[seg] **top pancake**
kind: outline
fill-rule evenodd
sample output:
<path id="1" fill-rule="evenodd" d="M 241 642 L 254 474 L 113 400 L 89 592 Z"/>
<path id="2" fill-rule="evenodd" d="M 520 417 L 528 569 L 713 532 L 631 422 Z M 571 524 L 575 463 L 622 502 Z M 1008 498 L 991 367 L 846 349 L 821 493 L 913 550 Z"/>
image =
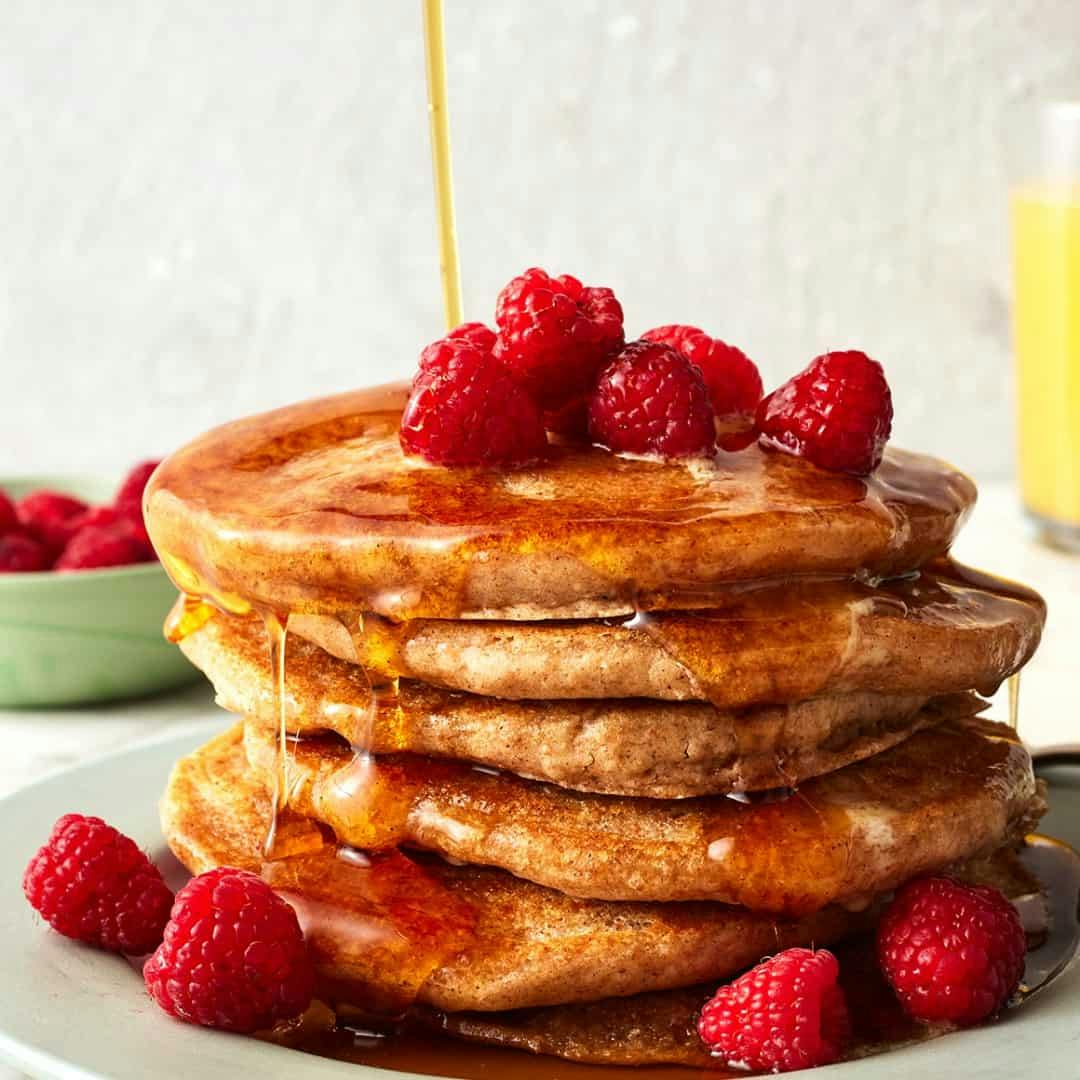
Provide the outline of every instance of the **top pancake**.
<path id="1" fill-rule="evenodd" d="M 176 583 L 188 593 L 210 598 L 228 610 L 265 609 L 335 614 L 360 608 L 395 618 L 583 618 L 686 605 L 686 600 L 722 582 L 806 575 L 890 575 L 914 569 L 947 549 L 976 497 L 969 478 L 938 460 L 893 449 L 868 479 L 826 472 L 798 458 L 753 447 L 706 461 L 666 462 L 627 459 L 593 447 L 553 446 L 543 463 L 520 470 L 444 469 L 404 456 L 398 443 L 398 426 L 408 387 L 401 384 L 326 398 L 238 421 L 210 432 L 173 455 L 157 470 L 147 490 L 146 515 L 153 541 Z"/>

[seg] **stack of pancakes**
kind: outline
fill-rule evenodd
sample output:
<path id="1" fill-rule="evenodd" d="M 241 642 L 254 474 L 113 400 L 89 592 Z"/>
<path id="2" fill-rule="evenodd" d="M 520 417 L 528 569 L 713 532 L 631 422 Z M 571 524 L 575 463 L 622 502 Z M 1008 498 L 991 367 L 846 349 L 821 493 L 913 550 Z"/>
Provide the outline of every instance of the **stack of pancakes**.
<path id="1" fill-rule="evenodd" d="M 1020 842 L 1043 808 L 1028 756 L 1009 727 L 981 719 L 982 699 L 1028 660 L 1039 639 L 1045 610 L 1034 592 L 958 567 L 946 554 L 976 495 L 970 480 L 940 461 L 892 450 L 871 478 L 843 476 L 755 447 L 694 464 L 625 460 L 595 448 L 555 447 L 545 463 L 519 471 L 442 470 L 403 457 L 396 434 L 406 387 L 392 387 L 305 404 L 225 426 L 178 452 L 157 472 L 146 500 L 150 532 L 184 599 L 173 634 L 242 722 L 178 764 L 162 804 L 165 834 L 192 872 L 224 864 L 256 868 L 297 907 L 321 976 L 320 994 L 342 1014 L 418 1010 L 454 1034 L 596 1061 L 698 1060 L 691 1024 L 700 991 L 788 945 L 824 945 L 871 926 L 881 899 L 908 878 L 981 859 Z M 686 1015 L 682 1025 L 647 1023 L 659 999 Z"/>

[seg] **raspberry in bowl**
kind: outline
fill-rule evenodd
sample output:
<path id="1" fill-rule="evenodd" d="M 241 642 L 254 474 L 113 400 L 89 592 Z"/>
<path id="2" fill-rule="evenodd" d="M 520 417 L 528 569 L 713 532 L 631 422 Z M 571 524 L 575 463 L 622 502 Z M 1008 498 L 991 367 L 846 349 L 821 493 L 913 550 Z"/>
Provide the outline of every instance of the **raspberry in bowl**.
<path id="1" fill-rule="evenodd" d="M 146 538 L 138 494 L 131 496 L 132 484 L 144 485 L 149 473 L 139 466 L 126 476 L 57 475 L 0 479 L 0 707 L 66 706 L 129 698 L 173 688 L 197 680 L 198 674 L 162 637 L 161 624 L 176 594 Z"/>

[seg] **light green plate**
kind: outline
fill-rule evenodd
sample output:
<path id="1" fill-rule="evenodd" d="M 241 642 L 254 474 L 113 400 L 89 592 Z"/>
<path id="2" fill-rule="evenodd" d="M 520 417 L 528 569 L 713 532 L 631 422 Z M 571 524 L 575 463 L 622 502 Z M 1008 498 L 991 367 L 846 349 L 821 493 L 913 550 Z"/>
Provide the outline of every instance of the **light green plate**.
<path id="1" fill-rule="evenodd" d="M 162 637 L 162 625 L 177 592 L 158 563 L 149 564 L 60 574 L 52 573 L 0 574 L 0 707 L 81 705 L 144 695 L 184 685 L 201 677 L 176 648 Z M 109 501 L 118 485 L 117 480 L 76 476 L 44 476 L 0 481 L 0 487 L 15 498 L 37 488 L 55 489 L 95 502 Z"/>
<path id="2" fill-rule="evenodd" d="M 19 884 L 23 868 L 59 815 L 72 810 L 98 814 L 133 837 L 178 886 L 184 875 L 161 839 L 156 806 L 173 762 L 222 727 L 218 722 L 169 736 L 53 776 L 0 801 L 0 952 L 4 969 L 0 1008 L 0 1056 L 25 1073 L 53 1080 L 227 1080 L 286 1077 L 297 1080 L 420 1080 L 416 1075 L 327 1060 L 252 1039 L 186 1026 L 164 1016 L 146 995 L 138 972 L 127 961 L 72 943 L 47 930 L 26 903 Z M 1021 1008 L 1011 1011 L 1002 1021 L 866 1059 L 793 1074 L 811 1080 L 908 1080 L 912 1077 L 984 1080 L 1072 1080 L 1080 1075 L 1080 967 L 1075 966 Z M 456 1077 L 453 1057 L 448 1056 L 440 1075 Z M 685 1069 L 686 1080 L 704 1080 L 710 1073 Z M 563 1074 L 560 1062 L 550 1058 L 550 1080 Z M 597 1067 L 595 1080 L 605 1080 L 605 1069 Z M 492 1080 L 506 1074 L 492 1070 Z"/>

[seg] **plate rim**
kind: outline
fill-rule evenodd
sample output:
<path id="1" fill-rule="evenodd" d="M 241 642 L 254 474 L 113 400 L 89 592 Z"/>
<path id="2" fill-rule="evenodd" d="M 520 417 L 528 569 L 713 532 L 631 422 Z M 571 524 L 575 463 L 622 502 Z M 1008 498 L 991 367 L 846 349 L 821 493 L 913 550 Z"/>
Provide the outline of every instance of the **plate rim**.
<path id="1" fill-rule="evenodd" d="M 1080 1037 L 1080 964 L 1075 963 L 1060 979 L 1057 990 L 1041 995 L 1023 1010 L 1024 1024 L 1018 1011 L 996 1022 L 866 1058 L 793 1075 L 818 1076 L 850 1080 L 900 1080 L 922 1065 L 956 1076 L 1011 1078 L 1017 1065 L 998 1058 L 1002 1045 L 1018 1047 L 1029 1069 L 1050 1069 L 1072 1061 L 1067 1045 Z M 59 767 L 0 798 L 0 844 L 36 848 L 29 834 L 38 832 L 44 810 L 30 806 L 20 822 L 22 838 L 5 829 L 3 819 L 22 801 L 33 803 L 62 782 L 79 775 L 95 779 L 100 793 L 120 763 L 147 756 L 164 769 L 222 727 L 222 720 L 203 717 L 68 766 Z M 183 1073 L 171 1071 L 154 1075 L 185 1080 L 193 1068 L 212 1066 L 252 1070 L 262 1061 L 280 1065 L 279 1054 L 289 1054 L 291 1077 L 351 1077 L 357 1080 L 432 1080 L 414 1073 L 393 1072 L 374 1066 L 334 1061 L 254 1039 L 190 1027 L 162 1018 L 166 1030 L 190 1043 L 191 1057 Z M 12 1019 L 0 1000 L 0 1058 L 31 1075 L 56 1080 L 112 1080 L 112 1075 L 13 1030 Z M 72 947 L 88 967 L 115 962 L 118 958 L 64 941 L 45 927 L 26 905 L 21 890 L 22 866 L 18 866 L 18 897 L 34 935 L 46 934 L 63 956 Z M 128 795 L 145 815 L 145 788 L 152 782 L 165 781 L 154 769 L 128 770 L 141 778 Z M 9 930 L 17 903 L 6 914 L 7 893 L 0 893 L 0 945 Z M 150 840 L 140 834 L 135 837 L 142 847 L 167 848 L 160 834 Z M 36 977 L 31 964 L 26 973 L 33 999 Z M 972 1071 L 953 1071 L 965 1061 L 973 1062 Z M 219 1054 L 201 1055 L 200 1048 L 218 1048 Z M 1042 1061 L 1032 1058 L 1033 1051 L 1048 1055 Z M 1049 1038 L 1034 1041 L 1038 1030 Z M 1071 1018 L 1072 1032 L 1061 1022 Z M 159 790 L 151 798 L 156 809 Z M 1001 1071 L 985 1071 L 996 1064 Z"/>

